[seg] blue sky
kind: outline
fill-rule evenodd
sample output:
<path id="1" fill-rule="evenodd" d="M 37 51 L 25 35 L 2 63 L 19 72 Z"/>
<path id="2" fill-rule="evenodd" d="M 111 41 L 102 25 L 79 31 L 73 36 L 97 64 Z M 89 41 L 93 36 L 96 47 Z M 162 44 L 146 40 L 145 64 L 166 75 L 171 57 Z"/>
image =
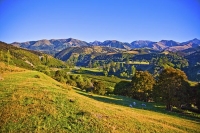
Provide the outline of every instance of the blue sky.
<path id="1" fill-rule="evenodd" d="M 196 38 L 200 39 L 200 0 L 0 0 L 0 40 L 9 43 L 16 41 L 19 42 L 44 39 L 53 39 L 74 38 L 89 42 L 96 40 L 100 41 L 111 40 L 118 40 L 124 42 L 131 42 L 137 40 L 144 40 L 159 41 L 163 39 L 168 40 L 174 40 L 180 42 L 187 41 Z"/>

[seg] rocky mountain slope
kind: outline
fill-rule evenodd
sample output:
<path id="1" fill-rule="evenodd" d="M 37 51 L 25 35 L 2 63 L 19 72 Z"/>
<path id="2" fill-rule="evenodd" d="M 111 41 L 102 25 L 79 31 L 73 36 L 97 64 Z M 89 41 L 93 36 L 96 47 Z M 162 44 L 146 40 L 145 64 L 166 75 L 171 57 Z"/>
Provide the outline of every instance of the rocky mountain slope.
<path id="1" fill-rule="evenodd" d="M 23 43 L 15 42 L 11 44 L 18 47 L 20 47 L 32 50 L 40 51 L 53 54 L 64 49 L 69 47 L 84 46 L 90 46 L 90 44 L 84 41 L 79 40 L 77 39 L 70 38 L 66 39 L 56 39 L 46 40 L 46 39 L 35 41 L 21 42 Z"/>

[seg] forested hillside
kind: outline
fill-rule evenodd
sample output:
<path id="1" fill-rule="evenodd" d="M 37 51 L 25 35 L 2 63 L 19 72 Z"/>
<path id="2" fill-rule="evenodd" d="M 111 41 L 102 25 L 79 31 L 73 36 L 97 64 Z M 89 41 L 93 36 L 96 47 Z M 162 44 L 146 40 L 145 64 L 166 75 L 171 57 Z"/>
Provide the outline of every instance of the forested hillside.
<path id="1" fill-rule="evenodd" d="M 71 47 L 64 50 L 55 55 L 56 57 L 62 60 L 67 62 L 71 66 L 79 66 L 93 68 L 100 68 L 104 70 L 104 75 L 114 75 L 120 77 L 127 78 L 131 78 L 132 68 L 134 67 L 138 70 L 145 71 L 149 71 L 154 77 L 158 76 L 161 70 L 167 67 L 171 67 L 180 69 L 184 71 L 187 75 L 189 79 L 195 81 L 199 81 L 200 79 L 199 74 L 198 76 L 200 58 L 198 56 L 200 51 L 198 49 L 200 48 L 193 48 L 177 52 L 165 51 L 160 51 L 151 49 L 143 48 L 139 48 L 125 51 L 125 50 L 116 49 L 108 47 L 103 47 L 95 46 L 93 47 Z"/>
<path id="2" fill-rule="evenodd" d="M 66 65 L 65 63 L 51 56 L 40 52 L 34 51 L 29 50 L 20 48 L 7 44 L 3 42 L 0 42 L 0 61 L 6 62 L 9 65 L 14 65 L 25 68 L 30 69 L 36 69 L 39 67 L 45 66 L 48 67 L 65 67 Z"/>

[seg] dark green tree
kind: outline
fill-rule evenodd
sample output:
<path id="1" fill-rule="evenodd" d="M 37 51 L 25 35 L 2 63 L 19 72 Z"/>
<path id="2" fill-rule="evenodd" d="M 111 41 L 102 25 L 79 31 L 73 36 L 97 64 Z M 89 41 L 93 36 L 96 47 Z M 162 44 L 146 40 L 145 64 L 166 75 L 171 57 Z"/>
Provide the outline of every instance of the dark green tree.
<path id="1" fill-rule="evenodd" d="M 113 93 L 117 95 L 130 96 L 129 91 L 129 90 L 131 87 L 131 83 L 128 81 L 121 81 L 115 85 Z"/>
<path id="2" fill-rule="evenodd" d="M 166 110 L 171 111 L 173 106 L 180 107 L 182 106 L 180 105 L 186 103 L 188 99 L 187 92 L 187 88 L 189 88 L 189 83 L 187 82 L 187 78 L 186 74 L 182 71 L 178 69 L 175 69 L 171 67 L 168 67 L 161 72 L 156 83 L 156 85 L 154 88 L 154 94 L 157 98 L 159 97 L 161 101 L 163 101 L 164 102 L 166 106 Z M 159 99 L 154 99 L 157 100 Z"/>
<path id="3" fill-rule="evenodd" d="M 196 94 L 195 99 L 196 105 L 199 111 L 200 109 L 200 83 L 199 83 L 195 86 L 196 90 Z"/>

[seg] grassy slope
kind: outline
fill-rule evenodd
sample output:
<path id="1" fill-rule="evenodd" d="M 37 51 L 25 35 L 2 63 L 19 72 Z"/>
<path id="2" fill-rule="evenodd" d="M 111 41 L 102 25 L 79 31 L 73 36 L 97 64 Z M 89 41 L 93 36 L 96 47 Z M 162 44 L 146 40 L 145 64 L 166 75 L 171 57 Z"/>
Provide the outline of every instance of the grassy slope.
<path id="1" fill-rule="evenodd" d="M 3 73 L 4 80 L 0 81 L 0 132 L 25 132 L 29 131 L 42 132 L 110 132 L 180 132 L 200 132 L 200 122 L 197 120 L 191 120 L 187 119 L 146 110 L 138 108 L 130 108 L 126 106 L 134 100 L 122 97 L 109 97 L 93 95 L 92 96 L 80 91 L 69 90 L 68 87 L 62 85 L 44 74 L 34 71 L 20 71 L 22 72 Z M 36 78 L 35 75 L 37 75 L 41 78 Z"/>

